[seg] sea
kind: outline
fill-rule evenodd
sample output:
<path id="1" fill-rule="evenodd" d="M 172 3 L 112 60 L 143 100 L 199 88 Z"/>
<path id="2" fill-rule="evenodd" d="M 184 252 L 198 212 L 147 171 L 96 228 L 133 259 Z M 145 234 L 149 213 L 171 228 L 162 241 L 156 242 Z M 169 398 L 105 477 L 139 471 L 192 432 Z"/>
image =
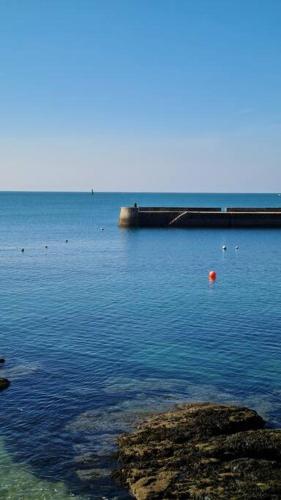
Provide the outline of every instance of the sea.
<path id="1" fill-rule="evenodd" d="M 122 229 L 118 227 L 119 207 L 135 204 L 147 206 L 219 206 L 281 207 L 281 197 L 276 194 L 195 194 L 115 193 L 50 193 L 1 192 L 0 198 L 0 356 L 7 360 L 0 373 L 11 381 L 10 387 L 0 393 L 0 498 L 9 500 L 126 499 L 131 498 L 111 474 L 117 468 L 116 441 L 118 435 L 131 430 L 146 416 L 184 402 L 209 401 L 245 405 L 255 409 L 274 427 L 281 426 L 281 229 Z M 217 280 L 211 284 L 207 278 L 210 270 L 217 271 Z"/>

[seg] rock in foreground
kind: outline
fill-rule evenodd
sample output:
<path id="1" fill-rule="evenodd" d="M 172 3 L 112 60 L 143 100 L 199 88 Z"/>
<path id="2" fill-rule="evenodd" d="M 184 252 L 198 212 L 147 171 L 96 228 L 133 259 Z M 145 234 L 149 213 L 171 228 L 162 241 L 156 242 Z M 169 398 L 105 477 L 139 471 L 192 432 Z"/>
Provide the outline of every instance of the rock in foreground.
<path id="1" fill-rule="evenodd" d="M 169 412 L 152 417 L 140 425 L 135 433 L 120 437 L 118 441 L 120 468 L 116 475 L 138 500 L 155 499 L 186 499 L 190 498 L 203 499 L 281 499 L 281 430 L 264 429 L 265 422 L 255 411 L 245 408 L 207 403 L 184 405 Z"/>

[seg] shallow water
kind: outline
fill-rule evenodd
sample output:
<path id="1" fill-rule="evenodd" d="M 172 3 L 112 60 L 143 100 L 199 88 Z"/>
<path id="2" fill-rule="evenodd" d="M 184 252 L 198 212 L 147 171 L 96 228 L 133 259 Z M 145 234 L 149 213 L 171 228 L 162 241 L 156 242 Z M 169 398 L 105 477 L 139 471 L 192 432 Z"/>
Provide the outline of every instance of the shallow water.
<path id="1" fill-rule="evenodd" d="M 281 230 L 204 230 L 156 229 L 126 230 L 117 228 L 119 208 L 137 202 L 143 205 L 280 206 L 281 198 L 275 195 L 94 194 L 0 193 L 0 291 L 1 303 L 0 354 L 8 360 L 1 372 L 12 381 L 11 387 L 1 394 L 1 456 L 9 470 L 0 497 L 10 499 L 41 498 L 126 499 L 128 495 L 109 478 L 115 463 L 112 455 L 116 435 L 132 428 L 143 415 L 182 401 L 211 400 L 246 404 L 256 409 L 274 425 L 281 425 L 280 298 L 281 287 L 280 270 Z M 215 284 L 209 285 L 207 272 L 215 269 L 219 278 Z M 223 244 L 227 245 L 227 252 L 220 250 Z"/>

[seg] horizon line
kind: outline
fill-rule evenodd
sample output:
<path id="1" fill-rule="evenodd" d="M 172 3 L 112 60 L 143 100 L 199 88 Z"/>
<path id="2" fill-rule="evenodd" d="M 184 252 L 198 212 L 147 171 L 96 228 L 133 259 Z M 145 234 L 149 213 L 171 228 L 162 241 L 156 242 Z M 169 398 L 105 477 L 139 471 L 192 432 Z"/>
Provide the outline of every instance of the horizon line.
<path id="1" fill-rule="evenodd" d="M 242 195 L 246 194 L 250 195 L 259 194 L 269 194 L 276 195 L 280 194 L 279 191 L 118 191 L 114 191 L 110 190 L 106 191 L 100 190 L 94 191 L 93 190 L 93 194 L 168 194 L 172 195 L 181 194 L 208 194 L 212 195 L 213 194 L 217 195 L 224 194 L 233 194 Z M 27 193 L 36 193 L 49 194 L 53 193 L 62 194 L 92 194 L 92 190 L 62 190 L 22 189 L 0 189 L 0 193 Z"/>

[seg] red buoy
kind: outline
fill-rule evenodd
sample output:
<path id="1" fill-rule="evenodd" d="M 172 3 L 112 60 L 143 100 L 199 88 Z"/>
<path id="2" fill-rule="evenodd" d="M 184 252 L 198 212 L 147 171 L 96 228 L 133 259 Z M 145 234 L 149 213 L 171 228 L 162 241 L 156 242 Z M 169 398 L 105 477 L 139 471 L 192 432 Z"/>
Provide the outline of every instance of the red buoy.
<path id="1" fill-rule="evenodd" d="M 215 281 L 217 276 L 215 271 L 210 271 L 209 274 L 209 280 L 211 281 Z"/>

